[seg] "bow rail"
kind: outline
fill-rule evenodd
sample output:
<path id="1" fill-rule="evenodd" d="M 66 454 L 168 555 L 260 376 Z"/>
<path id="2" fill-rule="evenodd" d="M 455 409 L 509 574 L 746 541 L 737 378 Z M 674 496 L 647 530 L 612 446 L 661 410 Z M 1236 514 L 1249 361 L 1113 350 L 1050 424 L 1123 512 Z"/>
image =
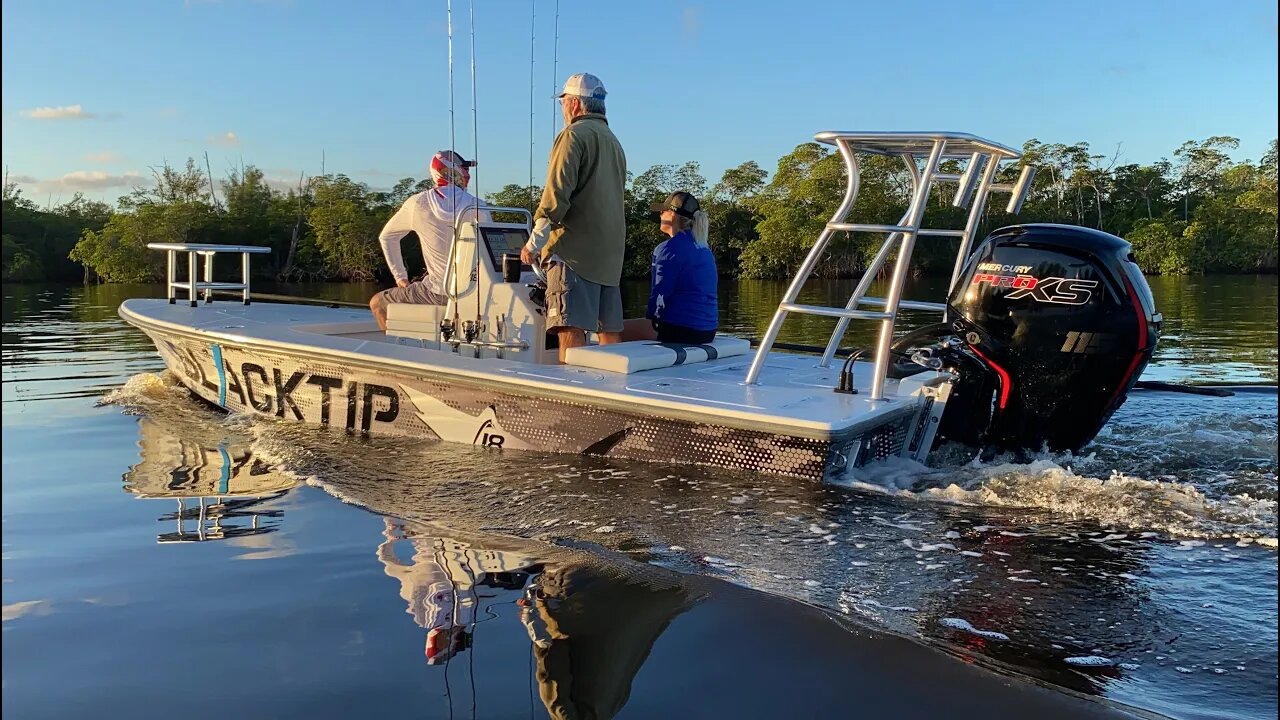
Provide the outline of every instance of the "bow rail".
<path id="1" fill-rule="evenodd" d="M 166 296 L 170 304 L 176 303 L 176 290 L 186 289 L 191 308 L 198 306 L 197 293 L 202 291 L 205 303 L 212 303 L 213 291 L 242 291 L 242 301 L 244 305 L 250 305 L 250 255 L 270 253 L 270 247 L 185 243 L 148 243 L 147 249 L 162 250 L 167 252 Z M 238 253 L 242 256 L 241 271 L 241 282 L 213 282 L 213 259 L 217 253 Z M 187 278 L 184 282 L 177 279 L 177 253 L 185 253 L 187 257 Z M 198 257 L 204 257 L 204 281 L 198 280 Z"/>

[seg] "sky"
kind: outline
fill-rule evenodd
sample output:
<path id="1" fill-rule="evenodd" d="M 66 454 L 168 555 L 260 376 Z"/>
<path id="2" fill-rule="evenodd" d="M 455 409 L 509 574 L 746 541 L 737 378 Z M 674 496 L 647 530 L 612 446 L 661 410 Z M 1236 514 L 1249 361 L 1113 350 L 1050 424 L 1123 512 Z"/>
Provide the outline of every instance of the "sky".
<path id="1" fill-rule="evenodd" d="M 553 96 L 570 73 L 591 72 L 604 80 L 611 126 L 625 147 L 630 171 L 696 160 L 711 185 L 728 169 L 752 159 L 771 172 L 781 157 L 823 130 L 955 130 L 1019 148 L 1026 141 L 1088 143 L 1095 153 L 1127 163 L 1168 159 L 1182 142 L 1225 134 L 1241 139 L 1235 159 L 1258 159 L 1277 133 L 1277 10 L 1275 0 L 1112 0 L 943 2 L 939 0 L 765 2 L 754 0 L 452 0 L 452 104 L 448 0 L 225 0 L 2 0 L 2 154 L 6 175 L 39 205 L 64 203 L 77 191 L 107 203 L 150 179 L 153 168 L 194 158 L 220 179 L 243 165 L 257 165 L 277 187 L 296 186 L 300 174 L 341 173 L 382 190 L 404 177 L 423 178 L 432 152 L 451 147 L 479 161 L 471 187 L 483 196 L 509 183 L 542 185 L 550 145 L 560 118 Z"/>

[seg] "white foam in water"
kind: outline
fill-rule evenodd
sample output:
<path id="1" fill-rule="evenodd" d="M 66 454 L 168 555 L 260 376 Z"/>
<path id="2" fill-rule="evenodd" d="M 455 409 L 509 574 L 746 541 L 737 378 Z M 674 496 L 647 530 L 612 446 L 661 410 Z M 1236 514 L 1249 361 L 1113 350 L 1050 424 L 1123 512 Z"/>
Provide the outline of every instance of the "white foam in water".
<path id="1" fill-rule="evenodd" d="M 930 476 L 944 474 L 916 461 L 899 457 L 892 457 L 858 468 L 852 468 L 839 477 L 829 481 L 835 484 L 881 493 L 911 495 L 910 490 Z"/>
<path id="2" fill-rule="evenodd" d="M 1008 641 L 1009 637 L 1005 634 L 993 631 L 983 630 L 979 630 L 967 621 L 959 618 L 943 618 L 939 620 L 939 624 L 947 627 L 964 631 L 976 635 L 990 639 L 1002 641 Z"/>
<path id="3" fill-rule="evenodd" d="M 912 613 L 919 612 L 917 608 L 909 606 L 893 606 L 885 605 L 873 599 L 860 599 L 855 601 L 859 604 L 874 607 L 886 610 L 900 612 L 907 612 Z"/>
<path id="4" fill-rule="evenodd" d="M 1115 664 L 1112 659 L 1100 656 L 1080 656 L 1078 657 L 1069 657 L 1064 659 L 1066 663 L 1079 666 L 1089 666 L 1094 667 L 1111 666 Z"/>
<path id="5" fill-rule="evenodd" d="M 167 370 L 159 373 L 140 373 L 129 378 L 124 385 L 106 394 L 101 400 L 101 404 L 134 405 L 147 405 L 159 400 L 167 399 L 177 394 L 186 394 Z"/>
<path id="6" fill-rule="evenodd" d="M 968 505 L 1045 509 L 1068 519 L 1090 519 L 1110 527 L 1130 529 L 1155 529 L 1173 537 L 1248 537 L 1265 546 L 1276 548 L 1277 502 L 1244 494 L 1209 497 L 1193 485 L 1168 479 L 1151 480 L 1114 471 L 1106 478 L 1077 474 L 1067 463 L 1098 465 L 1095 460 L 1045 454 L 1031 463 L 973 462 L 957 467 L 932 469 L 914 461 L 894 458 L 847 471 L 837 484 L 857 489 L 911 498 Z M 1097 541 L 1126 540 L 1127 533 L 1115 531 Z M 915 530 L 923 529 L 875 518 L 875 522 Z M 977 526 L 974 531 L 995 530 L 990 526 Z M 1017 536 L 1009 530 L 1000 533 Z"/>

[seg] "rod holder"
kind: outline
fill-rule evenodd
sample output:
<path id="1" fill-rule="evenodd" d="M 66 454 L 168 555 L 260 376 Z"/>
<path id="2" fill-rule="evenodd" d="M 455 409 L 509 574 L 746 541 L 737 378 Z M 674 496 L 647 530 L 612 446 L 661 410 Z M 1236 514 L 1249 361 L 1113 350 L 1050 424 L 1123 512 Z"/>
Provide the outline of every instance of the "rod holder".
<path id="1" fill-rule="evenodd" d="M 1036 168 L 1031 165 L 1024 165 L 1019 178 L 1013 188 L 1009 202 L 1006 208 L 1006 212 L 1010 214 L 1018 214 L 1029 191 L 1036 173 Z"/>
<path id="2" fill-rule="evenodd" d="M 959 208 L 967 208 L 971 201 L 973 192 L 979 177 L 979 171 L 983 165 L 985 158 L 981 153 L 974 152 L 971 157 L 964 171 L 959 178 L 956 193 L 952 202 L 953 206 Z"/>

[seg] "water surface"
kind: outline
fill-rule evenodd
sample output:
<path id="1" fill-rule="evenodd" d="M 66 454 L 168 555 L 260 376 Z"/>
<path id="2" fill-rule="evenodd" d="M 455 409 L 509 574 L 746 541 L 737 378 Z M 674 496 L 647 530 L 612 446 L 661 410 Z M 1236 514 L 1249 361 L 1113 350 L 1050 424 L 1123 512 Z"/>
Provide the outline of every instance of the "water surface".
<path id="1" fill-rule="evenodd" d="M 1218 398 L 1135 392 L 1101 436 L 1079 456 L 1044 456 L 1031 463 L 939 456 L 931 469 L 907 463 L 875 467 L 826 486 L 738 473 L 383 439 L 355 440 L 302 427 L 222 416 L 192 401 L 167 378 L 150 342 L 115 316 L 124 297 L 160 294 L 156 287 L 4 287 L 4 710 L 20 717 L 222 715 L 335 717 L 386 711 L 430 717 L 559 717 L 588 708 L 620 717 L 824 717 L 860 711 L 870 717 L 1072 717 L 1109 711 L 1089 696 L 1178 718 L 1263 718 L 1276 714 L 1276 396 L 1274 390 Z M 1276 278 L 1152 279 L 1167 333 L 1146 378 L 1244 383 L 1276 378 Z M 724 327 L 743 336 L 759 335 L 783 286 L 744 282 L 725 286 Z M 786 329 L 783 341 L 821 344 L 831 325 L 807 316 Z M 337 299 L 364 300 L 370 288 L 328 285 L 303 290 Z M 838 299 L 851 287 L 836 281 L 810 289 L 813 301 Z"/>

